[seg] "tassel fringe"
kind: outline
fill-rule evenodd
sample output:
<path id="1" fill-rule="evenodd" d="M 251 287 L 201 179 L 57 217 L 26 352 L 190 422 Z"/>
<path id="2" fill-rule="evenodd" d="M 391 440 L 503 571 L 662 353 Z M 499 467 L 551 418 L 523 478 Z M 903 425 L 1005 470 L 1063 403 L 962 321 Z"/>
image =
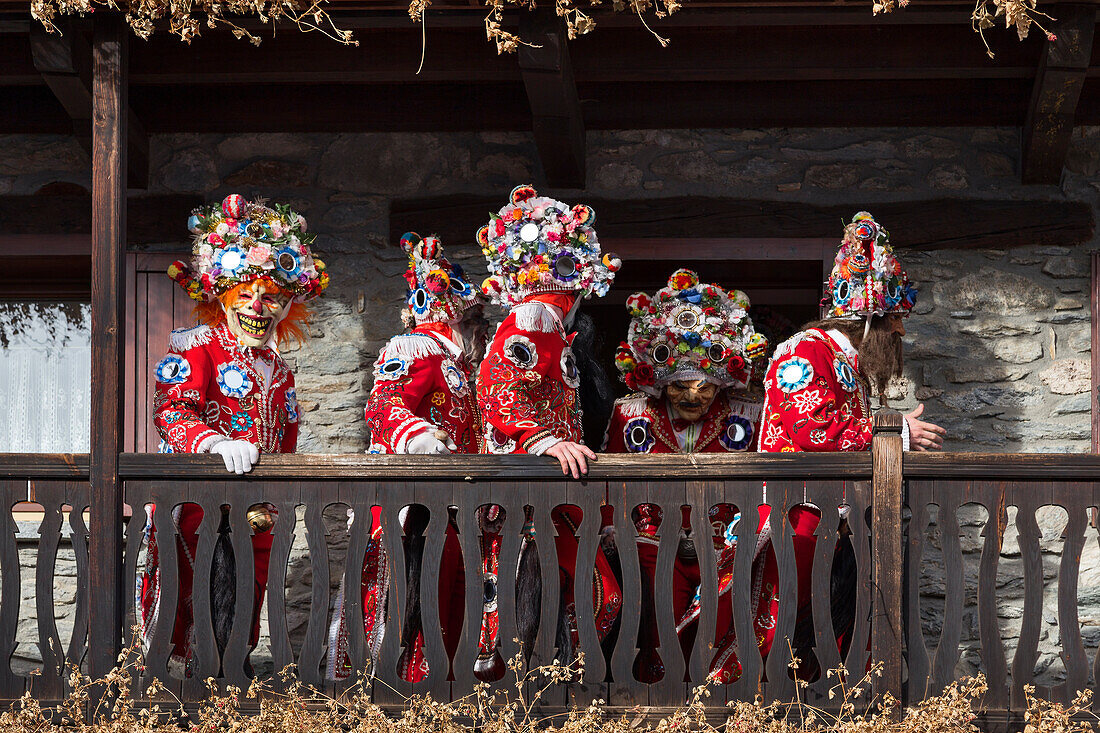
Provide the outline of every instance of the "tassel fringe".
<path id="1" fill-rule="evenodd" d="M 213 339 L 213 330 L 205 324 L 190 328 L 173 330 L 170 337 L 170 349 L 179 352 L 183 352 L 208 343 Z"/>

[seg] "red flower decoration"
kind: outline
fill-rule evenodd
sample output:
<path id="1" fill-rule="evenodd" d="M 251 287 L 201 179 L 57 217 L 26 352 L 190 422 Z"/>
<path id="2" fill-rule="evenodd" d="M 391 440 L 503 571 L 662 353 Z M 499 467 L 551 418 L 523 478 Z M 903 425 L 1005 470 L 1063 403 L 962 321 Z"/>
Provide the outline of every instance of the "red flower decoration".
<path id="1" fill-rule="evenodd" d="M 740 355 L 736 355 L 731 356 L 727 364 L 727 371 L 732 375 L 736 375 L 744 371 L 744 360 Z"/>
<path id="2" fill-rule="evenodd" d="M 649 364 L 643 363 L 639 363 L 634 369 L 632 374 L 637 385 L 642 386 L 651 386 L 654 382 L 655 377 L 653 369 Z"/>

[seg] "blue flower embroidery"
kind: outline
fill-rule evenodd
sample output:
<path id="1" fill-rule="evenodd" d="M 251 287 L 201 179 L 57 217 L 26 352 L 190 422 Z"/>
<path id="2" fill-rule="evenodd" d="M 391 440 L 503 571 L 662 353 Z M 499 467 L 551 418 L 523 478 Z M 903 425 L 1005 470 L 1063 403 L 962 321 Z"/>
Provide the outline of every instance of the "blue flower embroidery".
<path id="1" fill-rule="evenodd" d="M 216 380 L 220 389 L 225 396 L 239 399 L 245 397 L 252 388 L 252 382 L 247 373 L 240 367 L 231 363 L 224 363 L 217 366 L 218 375 Z"/>
<path id="2" fill-rule="evenodd" d="M 166 425 L 174 424 L 182 419 L 182 413 L 175 411 L 163 413 L 160 419 Z"/>
<path id="3" fill-rule="evenodd" d="M 231 416 L 230 423 L 231 429 L 238 432 L 247 432 L 253 426 L 253 418 L 247 412 L 241 411 L 237 411 Z"/>
<path id="4" fill-rule="evenodd" d="M 777 367 L 776 377 L 779 388 L 786 393 L 795 392 L 808 386 L 814 375 L 813 368 L 809 361 L 801 357 L 792 356 Z"/>
<path id="5" fill-rule="evenodd" d="M 726 420 L 723 432 L 719 434 L 719 443 L 728 451 L 743 451 L 747 449 L 752 441 L 754 430 L 751 420 L 739 415 L 730 415 Z"/>
<path id="6" fill-rule="evenodd" d="M 285 405 L 288 423 L 294 423 L 298 422 L 298 403 L 296 397 L 296 388 L 289 388 L 287 391 Z"/>
<path id="7" fill-rule="evenodd" d="M 191 368 L 187 359 L 182 356 L 175 354 L 168 354 L 155 366 L 155 377 L 157 381 L 166 384 L 176 384 L 183 383 L 190 376 Z"/>
<path id="8" fill-rule="evenodd" d="M 629 421 L 624 428 L 624 442 L 627 450 L 636 453 L 649 453 L 655 444 L 655 439 L 650 428 L 651 420 L 645 416 L 635 418 Z"/>
<path id="9" fill-rule="evenodd" d="M 838 356 L 834 360 L 833 366 L 835 375 L 839 383 L 845 391 L 852 392 L 856 390 L 857 382 L 854 372 L 848 364 Z"/>

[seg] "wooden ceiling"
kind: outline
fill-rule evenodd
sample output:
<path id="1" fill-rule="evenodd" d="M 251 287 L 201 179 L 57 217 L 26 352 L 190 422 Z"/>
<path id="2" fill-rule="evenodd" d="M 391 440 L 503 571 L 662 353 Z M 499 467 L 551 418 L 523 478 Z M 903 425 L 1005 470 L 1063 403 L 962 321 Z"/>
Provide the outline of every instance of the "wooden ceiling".
<path id="1" fill-rule="evenodd" d="M 1100 124 L 1100 44 L 1093 48 L 1098 3 L 1049 6 L 1060 41 L 1049 43 L 1038 30 L 1022 43 L 1000 27 L 987 33 L 997 55 L 991 60 L 968 22 L 970 3 L 915 2 L 906 10 L 875 18 L 868 2 L 693 2 L 670 18 L 648 22 L 672 42 L 663 49 L 632 14 L 600 13 L 594 33 L 565 44 L 558 21 L 549 11 L 508 13 L 507 25 L 541 46 L 499 57 L 482 30 L 483 9 L 474 0 L 433 2 L 428 14 L 424 68 L 417 74 L 422 48 L 421 27 L 412 23 L 400 1 L 333 0 L 328 7 L 340 26 L 354 30 L 359 46 L 344 46 L 313 32 L 258 30 L 265 40 L 258 48 L 213 31 L 187 45 L 165 31 L 130 44 L 130 102 L 136 134 L 171 132 L 533 130 L 549 177 L 559 185 L 584 183 L 584 129 L 755 127 L 1006 125 L 1025 128 L 1024 179 L 1047 183 L 1058 178 L 1073 124 Z M 0 132 L 71 132 L 88 121 L 88 27 L 78 25 L 61 39 L 45 34 L 25 16 L 25 3 L 0 0 L 0 119 Z"/>

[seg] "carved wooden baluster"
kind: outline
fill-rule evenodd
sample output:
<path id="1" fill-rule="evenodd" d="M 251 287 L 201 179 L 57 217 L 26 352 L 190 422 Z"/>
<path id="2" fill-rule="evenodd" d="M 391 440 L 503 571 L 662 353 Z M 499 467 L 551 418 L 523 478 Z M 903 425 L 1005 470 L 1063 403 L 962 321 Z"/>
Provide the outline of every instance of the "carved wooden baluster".
<path id="1" fill-rule="evenodd" d="M 493 482 L 490 487 L 492 501 L 502 507 L 505 517 L 501 532 L 500 568 L 518 568 L 523 539 L 521 534 L 525 515 L 525 507 L 529 502 L 529 484 L 525 482 Z M 497 599 L 500 651 L 506 662 L 522 650 L 515 640 L 519 635 L 516 590 L 516 572 L 499 572 L 497 583 Z M 481 569 L 478 565 L 466 570 L 466 582 L 481 585 Z M 464 486 L 459 485 L 454 488 L 456 493 L 463 491 Z M 480 608 L 476 623 L 481 624 Z M 505 675 L 506 680 L 513 678 L 510 672 Z M 526 648 L 523 652 L 525 657 L 531 653 Z M 476 538 L 469 538 L 465 541 L 476 542 Z"/>
<path id="2" fill-rule="evenodd" d="M 473 482 L 465 485 L 455 492 L 454 500 L 458 509 L 456 516 L 466 581 L 466 593 L 463 626 L 453 665 L 452 699 L 457 699 L 471 693 L 476 682 L 474 667 L 477 658 L 483 616 L 485 591 L 481 549 L 481 533 L 478 521 L 479 508 L 493 504 L 492 493 L 499 490 L 496 485 L 485 482 Z M 515 564 L 506 565 L 502 555 L 499 566 L 498 578 L 515 574 Z M 523 523 L 522 513 L 514 519 L 510 514 L 506 519 L 505 528 L 510 527 L 512 532 L 518 532 L 517 527 Z M 508 529 L 503 529 L 502 540 L 507 541 Z M 514 633 L 514 627 L 510 630 L 501 629 L 501 633 Z"/>
<path id="3" fill-rule="evenodd" d="M 659 640 L 659 650 L 664 666 L 664 676 L 659 682 L 652 684 L 650 692 L 650 705 L 681 705 L 687 692 L 684 682 L 686 667 L 676 631 L 677 620 L 671 589 L 674 576 L 682 521 L 681 506 L 686 503 L 686 486 L 685 482 L 651 482 L 649 492 L 651 501 L 659 506 L 663 512 L 654 581 L 656 618 Z"/>
<path id="4" fill-rule="evenodd" d="M 76 569 L 76 585 L 74 623 L 73 633 L 70 639 L 66 654 L 67 661 L 76 664 L 80 664 L 88 650 L 89 628 L 89 582 L 88 531 L 83 518 L 83 513 L 89 502 L 89 489 L 86 483 L 72 483 L 69 488 L 71 492 L 68 501 L 72 507 L 69 516 L 69 522 Z M 144 511 L 139 511 L 140 507 L 135 507 L 135 516 L 131 517 L 131 528 L 140 538 L 144 521 Z M 123 580 L 127 587 L 132 587 L 133 574 L 126 574 Z M 66 673 L 63 677 L 66 693 L 70 690 Z M 127 629 L 134 624 L 131 616 Z"/>
<path id="5" fill-rule="evenodd" d="M 1066 703 L 1088 685 L 1088 668 L 1086 655 L 1080 631 L 1080 623 L 1078 615 L 1078 582 L 1088 516 L 1085 506 L 1091 497 L 1091 484 L 1074 482 L 1058 485 L 1058 494 L 1061 498 L 1060 505 L 1068 511 L 1068 520 L 1063 536 L 1063 544 L 1058 579 L 1058 610 L 1059 636 L 1062 647 L 1062 656 L 1066 671 L 1066 680 L 1056 696 Z"/>
<path id="6" fill-rule="evenodd" d="M 0 495 L 3 501 L 3 527 L 0 531 L 0 599 L 0 697 L 11 700 L 17 699 L 24 693 L 24 678 L 11 671 L 10 660 L 16 648 L 15 638 L 19 617 L 21 589 L 19 557 L 16 541 L 17 527 L 11 512 L 15 503 L 28 497 L 28 483 L 26 479 L 0 482 Z"/>
<path id="7" fill-rule="evenodd" d="M 254 554 L 252 539 L 254 531 L 247 519 L 248 508 L 263 499 L 262 485 L 242 482 L 229 485 L 226 502 L 230 503 L 229 519 L 230 535 L 234 557 L 236 594 L 232 627 L 222 659 L 222 673 L 227 684 L 246 689 L 250 682 L 245 666 L 249 652 L 253 610 L 256 598 L 256 584 Z"/>
<path id="8" fill-rule="evenodd" d="M 378 487 L 378 503 L 381 507 L 383 532 L 382 540 L 386 550 L 388 569 L 390 579 L 386 612 L 387 622 L 379 656 L 375 685 L 375 700 L 381 704 L 401 702 L 411 694 L 411 685 L 398 675 L 399 660 L 405 648 L 413 645 L 413 639 L 405 637 L 405 623 L 408 613 L 407 558 L 404 547 L 404 533 L 401 518 L 411 499 L 411 482 L 388 482 Z"/>
<path id="9" fill-rule="evenodd" d="M 871 482 L 857 481 L 847 484 L 847 497 L 850 508 L 848 524 L 852 532 L 851 538 L 856 559 L 857 586 L 856 595 L 856 612 L 851 645 L 844 665 L 849 672 L 849 683 L 860 679 L 867 666 L 869 655 L 867 650 L 871 630 L 870 615 L 872 606 L 871 587 L 872 569 L 870 540 L 870 531 L 868 525 L 868 510 L 871 504 Z"/>
<path id="10" fill-rule="evenodd" d="M 830 678 L 827 672 L 838 668 L 841 660 L 832 619 L 832 571 L 838 540 L 840 517 L 838 509 L 843 495 L 843 485 L 838 483 L 813 482 L 809 492 L 811 501 L 821 509 L 821 517 L 815 532 L 815 546 L 811 574 L 811 601 L 814 631 L 814 652 L 820 669 L 820 677 L 806 690 L 808 699 L 811 693 L 818 698 L 810 703 L 822 707 L 836 706 L 836 699 L 828 700 L 828 692 L 837 682 L 835 677 Z"/>
<path id="11" fill-rule="evenodd" d="M 54 612 L 54 579 L 58 549 L 61 537 L 62 519 L 61 509 L 67 490 L 66 483 L 47 480 L 31 480 L 31 494 L 43 509 L 43 519 L 39 527 L 39 540 L 37 549 L 35 578 L 36 608 L 39 636 L 38 646 L 43 661 L 40 674 L 31 678 L 29 690 L 37 700 L 59 700 L 63 695 L 64 658 Z"/>
<path id="12" fill-rule="evenodd" d="M 157 481 L 146 484 L 142 481 L 135 486 L 136 495 L 155 505 L 153 518 L 158 555 L 159 607 L 146 654 L 146 670 L 142 680 L 141 689 L 147 688 L 154 678 L 178 690 L 180 681 L 169 675 L 167 663 L 172 650 L 172 635 L 179 599 L 179 563 L 187 561 L 178 551 L 180 545 L 174 515 L 175 507 L 182 502 L 178 489 L 180 485 L 170 481 Z M 96 516 L 91 514 L 92 530 L 96 525 Z"/>
<path id="13" fill-rule="evenodd" d="M 737 528 L 738 542 L 735 557 L 731 592 L 734 625 L 737 641 L 738 660 L 741 666 L 741 676 L 726 691 L 727 700 L 753 700 L 761 688 L 764 665 L 756 639 L 755 620 L 756 610 L 751 602 L 753 595 L 753 562 L 758 541 L 758 529 L 760 522 L 760 506 L 762 499 L 762 481 L 750 481 L 743 484 L 725 481 L 720 501 L 737 504 L 741 517 Z"/>
<path id="14" fill-rule="evenodd" d="M 790 677 L 791 645 L 796 624 L 798 608 L 797 589 L 797 568 L 793 545 L 793 531 L 789 516 L 789 509 L 803 500 L 804 482 L 768 481 L 767 501 L 771 508 L 769 516 L 772 544 L 775 552 L 778 574 L 778 617 L 771 646 L 766 664 L 767 676 L 767 699 L 788 702 L 795 698 L 795 683 Z"/>
<path id="15" fill-rule="evenodd" d="M 344 628 L 347 635 L 347 654 L 350 667 L 347 685 L 355 685 L 363 673 L 378 675 L 382 669 L 373 667 L 371 663 L 380 661 L 371 659 L 366 636 L 365 611 L 363 604 L 364 562 L 374 529 L 373 509 L 377 501 L 377 492 L 375 483 L 356 483 L 342 482 L 336 486 L 342 506 L 347 506 L 353 514 L 343 572 L 344 604 Z M 390 584 L 397 582 L 397 577 L 390 575 Z M 328 654 L 335 654 L 337 650 L 330 648 Z M 393 618 L 394 608 L 389 615 Z"/>
<path id="16" fill-rule="evenodd" d="M 222 506 L 227 502 L 226 482 L 192 482 L 187 485 L 187 498 L 201 506 L 203 515 L 198 531 L 198 540 L 194 558 L 192 604 L 195 643 L 192 675 L 183 682 L 184 698 L 191 700 L 202 700 L 207 697 L 206 678 L 220 676 L 221 661 L 215 638 L 212 608 L 212 570 L 214 553 L 217 544 L 222 516 Z"/>
<path id="17" fill-rule="evenodd" d="M 927 695 L 930 679 L 930 659 L 922 630 L 920 604 L 921 600 L 920 585 L 925 543 L 925 535 L 930 522 L 929 506 L 933 501 L 935 483 L 928 481 L 917 481 L 909 480 L 909 498 L 911 513 L 906 556 L 905 560 L 907 572 L 905 587 L 907 595 L 906 604 L 907 663 L 909 676 L 908 689 L 908 703 L 922 699 Z"/>
<path id="18" fill-rule="evenodd" d="M 271 496 L 277 507 L 278 517 L 273 530 L 274 534 L 270 557 L 268 581 L 268 612 L 269 630 L 274 676 L 271 682 L 277 689 L 281 689 L 283 685 L 280 675 L 281 671 L 295 662 L 286 619 L 286 578 L 290 554 L 292 549 L 296 524 L 296 508 L 301 502 L 301 488 L 297 481 L 280 486 L 281 494 L 277 500 Z"/>
<path id="19" fill-rule="evenodd" d="M 968 484 L 964 482 L 940 482 L 937 487 L 940 508 L 937 522 L 941 530 L 942 553 L 944 566 L 945 600 L 943 630 L 933 660 L 933 693 L 937 694 L 956 677 L 954 671 L 959 658 L 959 643 L 961 638 L 963 605 L 965 600 L 965 573 L 959 536 L 957 513 L 968 489 Z"/>
<path id="20" fill-rule="evenodd" d="M 979 567 L 978 590 L 978 610 L 982 660 L 988 688 L 985 698 L 988 708 L 1006 710 L 1008 706 L 1007 664 L 998 621 L 998 602 L 996 589 L 997 573 L 1007 517 L 1005 502 L 1005 488 L 1002 482 L 976 482 L 972 486 L 972 491 L 981 496 L 981 500 L 987 511 L 987 520 L 982 533 L 984 540 Z M 914 622 L 917 633 L 921 633 L 918 616 Z"/>
<path id="21" fill-rule="evenodd" d="M 568 491 L 564 481 L 545 481 L 532 485 L 530 495 L 535 533 L 534 545 L 538 553 L 542 589 L 538 632 L 535 641 L 531 663 L 532 667 L 550 665 L 557 659 L 565 663 L 557 644 L 557 633 L 560 613 L 565 612 L 561 607 L 561 586 L 556 539 L 558 530 L 553 520 L 554 509 L 568 503 Z M 540 690 L 540 703 L 548 706 L 564 705 L 566 697 L 564 685 L 550 684 L 542 677 L 536 676 L 529 685 L 529 696 Z M 502 565 L 500 572 L 508 572 Z"/>
<path id="22" fill-rule="evenodd" d="M 623 602 L 620 617 L 620 630 L 611 661 L 613 681 L 609 694 L 609 704 L 620 706 L 649 705 L 648 686 L 637 681 L 632 671 L 638 651 L 639 625 L 642 590 L 635 526 L 632 517 L 633 508 L 648 498 L 646 484 L 642 482 L 612 481 L 609 485 L 609 496 L 614 507 L 613 526 L 621 569 Z"/>
<path id="23" fill-rule="evenodd" d="M 1035 663 L 1038 657 L 1038 645 L 1042 619 L 1043 573 L 1040 541 L 1041 535 L 1035 517 L 1036 509 L 1045 502 L 1020 486 L 1013 491 L 1017 510 L 1016 523 L 1024 574 L 1024 599 L 1018 644 L 1012 665 L 1012 682 L 1011 705 L 1015 711 L 1027 708 L 1023 687 L 1033 681 Z"/>
<path id="24" fill-rule="evenodd" d="M 318 688 L 322 687 L 323 679 L 320 667 L 322 657 L 325 651 L 329 612 L 329 560 L 323 518 L 325 503 L 323 483 L 303 482 L 301 486 L 303 501 L 306 505 L 305 522 L 307 544 L 311 569 L 311 605 L 306 631 L 298 659 L 298 674 L 303 682 Z M 345 603 L 350 602 L 350 595 L 355 593 L 359 587 L 358 583 L 345 591 Z M 369 525 L 369 518 L 356 517 L 356 521 L 363 521 Z"/>
<path id="25" fill-rule="evenodd" d="M 600 510 L 607 486 L 604 481 L 585 481 L 567 484 L 569 503 L 581 508 L 583 518 L 577 528 L 578 545 L 574 578 L 574 597 L 579 640 L 577 649 L 584 654 L 585 662 L 583 679 L 569 686 L 569 704 L 584 707 L 596 698 L 606 700 L 607 694 L 605 682 L 606 666 L 595 624 L 596 609 L 593 601 L 597 554 L 603 551 L 599 548 L 601 516 Z"/>
<path id="26" fill-rule="evenodd" d="M 691 687 L 703 684 L 708 676 L 716 645 L 718 641 L 715 637 L 718 611 L 718 592 L 717 555 L 712 537 L 714 531 L 710 522 L 709 513 L 710 507 L 721 502 L 717 500 L 722 484 L 717 481 L 689 481 L 686 485 L 686 495 L 690 507 L 691 530 L 700 573 L 700 613 L 697 623 L 697 632 L 688 662 Z"/>
<path id="27" fill-rule="evenodd" d="M 441 626 L 439 585 L 442 559 L 448 526 L 448 507 L 451 503 L 452 485 L 446 481 L 423 480 L 410 484 L 414 491 L 413 498 L 416 503 L 425 507 L 429 514 L 429 521 L 425 531 L 419 583 L 421 626 L 423 637 L 423 653 L 429 669 L 428 676 L 420 683 L 412 686 L 415 693 L 431 692 L 435 700 L 448 700 L 451 686 L 448 681 L 449 661 L 444 644 Z"/>

